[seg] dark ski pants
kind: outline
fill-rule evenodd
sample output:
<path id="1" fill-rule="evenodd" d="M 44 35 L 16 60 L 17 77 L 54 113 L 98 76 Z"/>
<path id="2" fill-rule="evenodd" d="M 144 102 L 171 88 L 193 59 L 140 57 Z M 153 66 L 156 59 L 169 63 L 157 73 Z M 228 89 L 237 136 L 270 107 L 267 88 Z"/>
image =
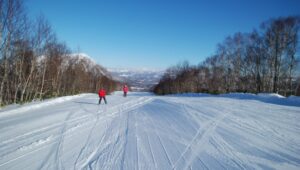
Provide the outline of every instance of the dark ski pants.
<path id="1" fill-rule="evenodd" d="M 123 96 L 126 97 L 127 96 L 127 92 L 124 92 Z"/>
<path id="2" fill-rule="evenodd" d="M 105 97 L 101 97 L 100 96 L 99 103 L 97 104 L 101 104 L 101 102 L 102 98 L 103 98 L 103 99 L 106 105 L 107 103 L 106 98 Z"/>

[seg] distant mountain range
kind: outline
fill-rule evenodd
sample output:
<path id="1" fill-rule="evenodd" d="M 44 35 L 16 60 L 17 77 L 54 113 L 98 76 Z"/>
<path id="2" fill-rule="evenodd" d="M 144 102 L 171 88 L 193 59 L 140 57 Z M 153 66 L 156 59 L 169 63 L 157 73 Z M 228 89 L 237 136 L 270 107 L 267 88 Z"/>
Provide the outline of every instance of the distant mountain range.
<path id="1" fill-rule="evenodd" d="M 137 69 L 117 68 L 109 68 L 108 70 L 114 79 L 124 82 L 131 86 L 131 89 L 135 91 L 149 91 L 151 87 L 152 87 L 157 84 L 164 73 L 164 70 L 154 69 Z"/>
<path id="2" fill-rule="evenodd" d="M 148 69 L 144 68 L 140 69 L 116 68 L 111 68 L 107 69 L 100 65 L 96 63 L 96 62 L 93 58 L 88 55 L 84 53 L 75 53 L 73 54 L 69 54 L 65 56 L 62 62 L 63 62 L 63 66 L 66 68 L 74 63 L 79 64 L 87 71 L 93 74 L 100 74 L 109 78 L 111 78 L 121 82 L 123 82 L 129 85 L 133 91 L 149 91 L 151 87 L 152 87 L 157 84 L 164 73 L 165 71 L 161 69 Z M 40 63 L 46 58 L 42 55 L 39 60 Z"/>

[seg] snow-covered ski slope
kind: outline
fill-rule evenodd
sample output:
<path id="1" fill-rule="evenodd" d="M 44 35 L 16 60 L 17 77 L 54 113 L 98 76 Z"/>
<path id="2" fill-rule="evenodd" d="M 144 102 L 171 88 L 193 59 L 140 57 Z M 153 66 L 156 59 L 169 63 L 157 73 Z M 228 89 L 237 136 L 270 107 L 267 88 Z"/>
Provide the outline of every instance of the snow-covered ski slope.
<path id="1" fill-rule="evenodd" d="M 181 96 L 155 96 L 148 93 L 130 93 L 127 98 L 122 97 L 122 93 L 118 92 L 107 97 L 108 104 L 97 105 L 98 99 L 97 94 L 86 94 L 73 97 L 64 97 L 39 103 L 35 103 L 16 108 L 0 109 L 0 169 L 7 170 L 13 169 L 17 170 L 30 169 L 93 169 L 106 170 L 125 169 L 132 170 L 136 169 L 147 170 L 160 169 L 164 170 L 173 169 L 274 169 L 300 169 L 300 111 L 299 98 L 286 99 L 268 95 L 255 97 L 240 94 L 217 96 L 203 95 Z"/>

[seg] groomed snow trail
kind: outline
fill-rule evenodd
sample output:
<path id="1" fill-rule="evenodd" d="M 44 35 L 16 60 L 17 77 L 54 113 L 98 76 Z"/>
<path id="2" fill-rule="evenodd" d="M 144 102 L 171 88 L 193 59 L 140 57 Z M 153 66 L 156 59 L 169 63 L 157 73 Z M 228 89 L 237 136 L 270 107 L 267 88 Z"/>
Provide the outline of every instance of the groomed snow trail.
<path id="1" fill-rule="evenodd" d="M 130 170 L 137 169 L 160 169 L 164 170 L 169 169 L 292 169 L 300 169 L 300 106 L 292 106 L 273 104 L 253 99 L 240 99 L 221 96 L 217 97 L 211 96 L 194 97 L 174 96 L 155 96 L 148 93 L 130 93 L 125 99 L 119 91 L 111 95 L 107 96 L 108 104 L 97 105 L 98 97 L 94 94 L 86 94 L 74 97 L 62 98 L 53 101 L 33 104 L 16 109 L 10 109 L 0 112 L 0 169 L 6 170 L 15 169 L 53 169 L 57 170 L 64 169 L 126 169 Z"/>

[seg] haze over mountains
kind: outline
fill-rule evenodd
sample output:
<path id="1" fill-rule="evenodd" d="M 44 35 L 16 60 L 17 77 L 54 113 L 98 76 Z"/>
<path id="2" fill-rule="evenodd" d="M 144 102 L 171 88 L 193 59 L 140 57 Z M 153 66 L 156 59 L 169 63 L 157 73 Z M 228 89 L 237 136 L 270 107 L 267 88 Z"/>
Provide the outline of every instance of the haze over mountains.
<path id="1" fill-rule="evenodd" d="M 132 90 L 137 91 L 149 91 L 153 86 L 157 84 L 164 73 L 164 70 L 160 69 L 152 69 L 140 68 L 142 69 L 135 68 L 137 69 L 129 68 L 109 68 L 108 70 L 111 74 L 113 78 L 122 82 L 124 82 L 130 85 Z"/>

